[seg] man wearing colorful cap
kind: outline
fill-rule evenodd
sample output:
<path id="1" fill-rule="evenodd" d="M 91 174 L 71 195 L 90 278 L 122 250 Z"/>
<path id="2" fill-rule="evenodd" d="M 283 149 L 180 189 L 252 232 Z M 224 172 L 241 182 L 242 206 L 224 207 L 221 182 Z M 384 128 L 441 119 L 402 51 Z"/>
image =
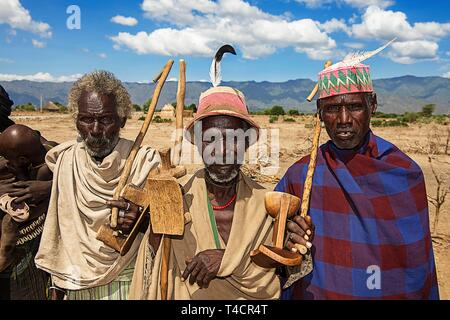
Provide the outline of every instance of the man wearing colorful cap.
<path id="1" fill-rule="evenodd" d="M 240 171 L 243 157 L 248 147 L 257 140 L 259 127 L 249 115 L 244 96 L 241 92 L 233 88 L 216 86 L 201 94 L 198 111 L 195 117 L 186 127 L 186 139 L 196 146 L 202 157 L 205 167 L 181 182 L 184 197 L 185 219 L 185 231 L 181 238 L 173 238 L 169 262 L 168 290 L 167 299 L 197 300 L 279 299 L 281 291 L 281 285 L 275 269 L 268 269 L 257 266 L 250 258 L 250 253 L 262 244 L 270 244 L 272 239 L 273 219 L 267 215 L 264 203 L 264 197 L 267 191 Z M 129 299 L 161 299 L 160 274 L 163 250 L 159 250 L 161 240 L 149 230 L 142 241 L 137 260 Z M 294 269 L 289 280 L 293 282 L 307 272 L 300 269 L 297 273 Z M 306 241 L 302 238 L 299 244 L 306 245 Z M 306 225 L 304 233 L 311 227 Z"/>
<path id="2" fill-rule="evenodd" d="M 317 102 L 318 111 L 331 140 L 321 146 L 318 154 L 309 209 L 309 213 L 317 229 L 312 250 L 314 271 L 296 283 L 291 290 L 285 293 L 284 297 L 296 299 L 439 299 L 435 265 L 429 226 L 428 206 L 423 173 L 417 164 L 391 143 L 375 135 L 369 128 L 371 116 L 376 110 L 377 103 L 368 66 L 360 64 L 350 66 L 340 63 L 325 70 L 319 74 L 319 89 L 320 97 Z M 301 197 L 310 156 L 306 156 L 291 166 L 275 189 Z"/>

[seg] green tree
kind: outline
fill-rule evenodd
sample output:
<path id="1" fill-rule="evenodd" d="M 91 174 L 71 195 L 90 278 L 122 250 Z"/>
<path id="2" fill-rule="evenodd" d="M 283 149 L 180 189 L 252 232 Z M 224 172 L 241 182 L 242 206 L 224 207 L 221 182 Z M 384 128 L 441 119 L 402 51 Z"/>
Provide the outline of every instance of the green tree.
<path id="1" fill-rule="evenodd" d="M 149 109 L 149 107 L 152 101 L 152 98 L 150 98 L 144 103 L 142 108 L 145 114 L 147 114 Z"/>
<path id="2" fill-rule="evenodd" d="M 409 123 L 413 123 L 417 121 L 419 117 L 419 115 L 417 113 L 413 112 L 406 112 L 401 118 L 400 120 L 403 122 Z"/>
<path id="3" fill-rule="evenodd" d="M 197 108 L 196 104 L 193 103 L 188 106 L 184 106 L 186 107 L 183 109 L 188 110 L 193 110 L 193 112 L 197 112 Z"/>
<path id="4" fill-rule="evenodd" d="M 133 110 L 137 112 L 143 111 L 142 110 L 141 106 L 137 105 L 138 104 L 133 104 Z"/>
<path id="5" fill-rule="evenodd" d="M 288 114 L 291 116 L 297 116 L 299 115 L 299 111 L 295 109 L 292 109 L 288 111 Z"/>
<path id="6" fill-rule="evenodd" d="M 279 117 L 277 116 L 272 115 L 271 117 L 270 115 L 269 123 L 273 123 L 278 121 L 279 119 Z"/>
<path id="7" fill-rule="evenodd" d="M 15 110 L 20 111 L 36 111 L 36 109 L 34 105 L 30 102 L 24 105 L 20 105 L 15 108 Z"/>
<path id="8" fill-rule="evenodd" d="M 423 117 L 431 117 L 435 110 L 436 105 L 434 104 L 428 104 L 422 107 L 422 111 L 421 113 Z"/>
<path id="9" fill-rule="evenodd" d="M 273 115 L 285 115 L 285 109 L 284 111 L 283 107 L 279 106 L 273 106 L 271 109 L 270 114 Z"/>

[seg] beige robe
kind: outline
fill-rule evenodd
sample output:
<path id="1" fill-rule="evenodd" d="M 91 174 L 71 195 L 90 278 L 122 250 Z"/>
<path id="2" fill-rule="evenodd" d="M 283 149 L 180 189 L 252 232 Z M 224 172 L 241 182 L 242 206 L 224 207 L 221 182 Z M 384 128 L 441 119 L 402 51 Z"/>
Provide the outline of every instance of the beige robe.
<path id="1" fill-rule="evenodd" d="M 102 225 L 108 223 L 111 209 L 106 205 L 106 201 L 112 199 L 127 157 L 133 142 L 125 139 L 120 139 L 113 152 L 104 159 L 101 164 L 96 163 L 88 154 L 83 143 L 74 141 L 61 144 L 49 151 L 46 157 L 47 164 L 54 174 L 50 202 L 41 241 L 39 250 L 35 259 L 37 267 L 51 274 L 54 284 L 61 288 L 72 290 L 85 289 L 107 284 L 112 281 L 123 271 L 136 255 L 142 236 L 137 237 L 130 251 L 123 257 L 100 241 L 96 239 L 97 232 Z M 149 147 L 141 147 L 133 164 L 129 181 L 138 186 L 143 186 L 150 170 L 158 166 L 159 162 L 159 154 Z"/>
<path id="2" fill-rule="evenodd" d="M 213 279 L 207 289 L 200 289 L 197 284 L 190 285 L 189 281 L 181 282 L 180 278 L 186 266 L 185 257 L 193 257 L 198 253 L 208 249 L 216 249 L 208 213 L 206 186 L 204 178 L 204 171 L 200 170 L 183 185 L 184 193 L 186 223 L 183 237 L 177 239 L 173 238 L 169 265 L 168 298 L 173 299 L 231 300 L 240 299 L 278 299 L 280 295 L 280 282 L 274 270 L 262 268 L 253 263 L 250 258 L 250 252 L 255 249 L 261 244 L 271 242 L 273 219 L 266 214 L 264 202 L 265 189 L 250 179 L 241 174 L 241 179 L 237 188 L 237 197 L 231 231 L 227 246 L 221 239 L 221 246 L 225 251 L 217 278 Z M 140 247 L 130 292 L 129 299 L 161 299 L 160 290 L 160 271 L 162 256 L 162 250 L 158 250 L 154 258 L 149 246 L 148 241 L 149 232 L 147 232 Z"/>

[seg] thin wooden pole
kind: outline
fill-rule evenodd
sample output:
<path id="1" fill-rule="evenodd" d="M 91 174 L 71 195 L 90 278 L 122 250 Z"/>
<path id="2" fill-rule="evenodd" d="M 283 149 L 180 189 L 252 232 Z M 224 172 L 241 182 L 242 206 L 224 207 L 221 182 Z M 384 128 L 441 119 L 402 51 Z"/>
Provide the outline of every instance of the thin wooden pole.
<path id="1" fill-rule="evenodd" d="M 161 73 L 157 83 L 147 115 L 140 131 L 136 138 L 126 162 L 121 176 L 118 184 L 115 190 L 114 199 L 118 199 L 122 191 L 126 184 L 130 174 L 133 163 L 141 145 L 147 131 L 152 120 L 159 98 L 162 88 L 163 87 L 174 62 L 173 60 L 169 60 L 164 67 Z M 110 224 L 111 228 L 117 228 L 118 213 L 119 209 L 113 206 Z"/>
<path id="2" fill-rule="evenodd" d="M 177 96 L 176 115 L 176 136 L 174 148 L 174 154 L 172 164 L 176 166 L 180 164 L 181 158 L 181 153 L 183 137 L 183 114 L 185 101 L 186 83 L 186 64 L 185 60 L 180 60 L 179 69 L 179 75 Z"/>
<path id="3" fill-rule="evenodd" d="M 320 135 L 321 131 L 321 122 L 320 117 L 318 112 L 316 116 L 316 121 L 311 152 L 310 159 L 308 166 L 307 174 L 304 186 L 301 207 L 301 216 L 306 218 L 308 211 L 311 191 L 312 189 L 312 184 L 316 163 L 319 146 Z"/>

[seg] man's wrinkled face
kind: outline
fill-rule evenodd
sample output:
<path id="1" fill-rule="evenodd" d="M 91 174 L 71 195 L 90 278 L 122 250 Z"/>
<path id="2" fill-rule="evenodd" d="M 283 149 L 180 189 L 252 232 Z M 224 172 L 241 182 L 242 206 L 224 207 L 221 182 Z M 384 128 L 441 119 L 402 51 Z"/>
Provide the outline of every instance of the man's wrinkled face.
<path id="1" fill-rule="evenodd" d="M 118 114 L 114 96 L 112 95 L 99 94 L 96 92 L 83 92 L 78 102 L 78 115 L 76 121 L 77 129 L 86 146 L 88 152 L 92 157 L 99 158 L 103 158 L 110 154 L 114 149 L 119 139 L 120 128 L 124 126 L 126 119 L 120 119 Z"/>
<path id="2" fill-rule="evenodd" d="M 354 149 L 359 148 L 362 144 L 364 139 L 370 128 L 370 123 L 371 115 L 376 111 L 377 103 L 375 94 L 355 93 L 353 94 L 345 94 L 322 99 L 318 100 L 318 106 L 322 121 L 324 122 L 327 132 L 334 144 L 341 149 Z"/>
<path id="3" fill-rule="evenodd" d="M 248 140 L 244 137 L 243 132 L 248 129 L 247 123 L 240 119 L 228 116 L 212 116 L 202 120 L 202 138 L 201 145 L 196 145 L 202 156 L 206 170 L 210 178 L 219 183 L 226 183 L 231 181 L 237 177 L 246 151 L 248 147 Z"/>

